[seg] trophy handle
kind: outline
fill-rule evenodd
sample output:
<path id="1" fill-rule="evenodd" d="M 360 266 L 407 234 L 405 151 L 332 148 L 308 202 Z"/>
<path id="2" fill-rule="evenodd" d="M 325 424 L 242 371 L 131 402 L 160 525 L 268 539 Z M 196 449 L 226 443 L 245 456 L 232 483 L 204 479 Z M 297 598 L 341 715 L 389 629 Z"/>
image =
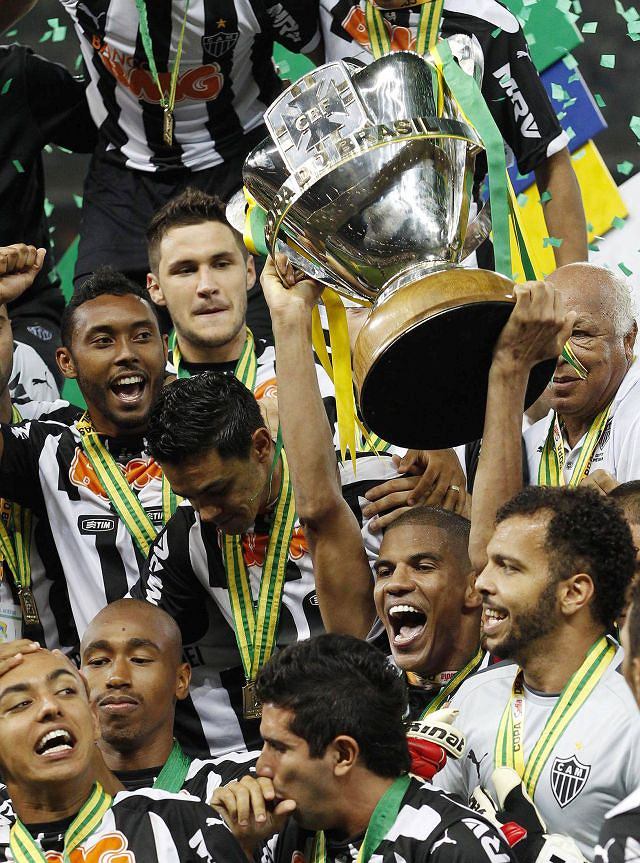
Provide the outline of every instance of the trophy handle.
<path id="1" fill-rule="evenodd" d="M 473 220 L 469 223 L 459 260 L 463 261 L 477 249 L 488 237 L 492 227 L 490 202 L 486 201 Z"/>

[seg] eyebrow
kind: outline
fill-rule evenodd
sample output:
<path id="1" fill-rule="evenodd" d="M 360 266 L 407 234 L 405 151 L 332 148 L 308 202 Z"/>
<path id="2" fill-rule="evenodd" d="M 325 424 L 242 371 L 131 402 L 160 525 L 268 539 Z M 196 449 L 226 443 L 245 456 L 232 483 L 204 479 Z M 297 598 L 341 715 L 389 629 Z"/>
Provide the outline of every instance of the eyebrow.
<path id="1" fill-rule="evenodd" d="M 137 637 L 133 637 L 127 640 L 126 644 L 128 648 L 132 648 L 149 647 L 161 653 L 159 645 L 150 639 Z M 88 644 L 82 653 L 87 653 L 93 650 L 104 650 L 108 651 L 113 650 L 113 645 L 108 639 L 97 639 Z"/>
<path id="2" fill-rule="evenodd" d="M 122 327 L 116 327 L 111 324 L 100 324 L 90 327 L 87 331 L 86 336 L 88 337 L 100 332 L 113 333 Z M 129 324 L 127 327 L 130 330 L 145 326 L 152 325 L 154 321 L 150 315 L 149 317 L 137 320 Z"/>
<path id="3" fill-rule="evenodd" d="M 431 560 L 435 563 L 441 563 L 443 559 L 441 555 L 431 551 L 423 551 L 411 555 L 407 560 L 411 564 L 418 562 L 425 559 Z M 374 570 L 384 565 L 394 567 L 398 564 L 397 563 L 383 558 L 380 558 L 373 563 Z"/>
<path id="4" fill-rule="evenodd" d="M 185 256 L 174 260 L 170 260 L 168 264 L 169 271 L 173 268 L 187 264 L 193 264 L 197 263 L 194 257 Z M 233 249 L 228 249 L 213 254 L 209 256 L 208 261 L 214 261 L 223 257 L 228 257 L 235 254 Z"/>
<path id="5" fill-rule="evenodd" d="M 0 691 L 0 701 L 6 696 L 10 694 L 26 692 L 30 691 L 34 687 L 29 683 L 17 683 L 5 688 L 6 689 Z M 66 675 L 70 676 L 77 684 L 78 682 L 77 677 L 70 669 L 60 668 L 49 673 L 46 678 L 46 682 L 54 682 L 60 677 Z"/>

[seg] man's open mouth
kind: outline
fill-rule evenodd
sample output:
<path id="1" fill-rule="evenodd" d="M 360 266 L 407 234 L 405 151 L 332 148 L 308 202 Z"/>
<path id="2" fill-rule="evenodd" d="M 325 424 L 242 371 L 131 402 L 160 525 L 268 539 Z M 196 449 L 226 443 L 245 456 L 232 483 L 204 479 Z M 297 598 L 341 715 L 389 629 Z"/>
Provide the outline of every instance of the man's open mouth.
<path id="1" fill-rule="evenodd" d="M 482 628 L 484 635 L 491 636 L 498 633 L 502 624 L 508 617 L 508 612 L 504 610 L 488 606 L 484 606 L 482 616 Z"/>
<path id="2" fill-rule="evenodd" d="M 387 615 L 393 634 L 392 642 L 395 647 L 404 647 L 409 645 L 423 633 L 427 622 L 427 616 L 421 609 L 409 604 L 398 604 L 387 609 Z"/>
<path id="3" fill-rule="evenodd" d="M 75 745 L 75 741 L 72 735 L 65 729 L 58 729 L 47 732 L 43 735 L 35 746 L 35 753 L 40 756 L 49 755 L 54 755 L 69 751 L 73 749 Z"/>
<path id="4" fill-rule="evenodd" d="M 141 374 L 130 374 L 119 378 L 111 383 L 110 387 L 115 396 L 122 401 L 127 402 L 134 402 L 141 398 L 146 387 L 146 382 L 145 377 Z"/>

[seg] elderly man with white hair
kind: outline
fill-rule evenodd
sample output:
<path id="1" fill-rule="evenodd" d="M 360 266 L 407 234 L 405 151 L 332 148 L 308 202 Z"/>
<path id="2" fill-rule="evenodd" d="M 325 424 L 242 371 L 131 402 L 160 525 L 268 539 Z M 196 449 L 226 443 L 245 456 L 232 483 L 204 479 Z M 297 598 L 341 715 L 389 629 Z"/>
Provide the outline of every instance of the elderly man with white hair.
<path id="1" fill-rule="evenodd" d="M 566 309 L 577 314 L 570 338 L 545 394 L 552 410 L 524 433 L 531 484 L 576 485 L 586 481 L 593 485 L 593 475 L 597 470 L 601 489 L 608 492 L 612 477 L 619 483 L 640 478 L 640 362 L 635 360 L 634 350 L 637 328 L 630 291 L 623 279 L 610 271 L 587 263 L 576 263 L 559 268 L 548 279 L 562 298 Z"/>

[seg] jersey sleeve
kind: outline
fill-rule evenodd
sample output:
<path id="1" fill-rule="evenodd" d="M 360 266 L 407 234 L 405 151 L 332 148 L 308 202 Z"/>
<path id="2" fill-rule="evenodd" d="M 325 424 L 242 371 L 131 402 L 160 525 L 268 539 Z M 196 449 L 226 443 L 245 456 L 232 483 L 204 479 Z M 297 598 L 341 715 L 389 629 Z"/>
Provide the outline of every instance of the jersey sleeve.
<path id="1" fill-rule="evenodd" d="M 193 511 L 190 507 L 178 507 L 174 515 L 154 541 L 140 579 L 131 590 L 131 596 L 151 603 L 163 609 L 175 619 L 181 631 L 183 643 L 192 643 L 201 638 L 207 628 L 207 594 L 195 575 L 190 558 L 189 533 L 195 519 Z"/>
<path id="2" fill-rule="evenodd" d="M 282 0 L 276 4 L 267 1 L 265 5 L 267 18 L 272 35 L 275 40 L 294 53 L 310 53 L 320 42 L 319 20 L 319 5 L 318 0 Z"/>
<path id="3" fill-rule="evenodd" d="M 634 813 L 625 813 L 605 820 L 600 832 L 598 843 L 594 849 L 593 863 L 627 863 L 640 857 L 640 814 L 636 809 Z"/>
<path id="4" fill-rule="evenodd" d="M 494 828 L 486 822 L 476 818 L 468 818 L 457 822 L 447 828 L 441 836 L 433 842 L 424 859 L 432 863 L 466 863 L 470 861 L 477 863 L 514 863 L 515 858 L 505 842 Z"/>
<path id="5" fill-rule="evenodd" d="M 500 32 L 491 42 L 491 50 L 486 53 L 482 90 L 485 100 L 504 139 L 514 153 L 520 173 L 525 174 L 541 165 L 547 157 L 564 148 L 568 142 L 537 71 L 531 59 L 522 29 L 514 33 Z"/>
<path id="6" fill-rule="evenodd" d="M 256 751 L 248 752 L 233 752 L 219 758 L 207 760 L 193 760 L 183 788 L 191 794 L 206 802 L 210 801 L 214 791 L 218 788 L 239 779 L 253 771 L 260 753 Z"/>
<path id="7" fill-rule="evenodd" d="M 42 432 L 42 426 L 37 422 L 32 421 L 13 425 L 2 425 L 0 429 L 3 440 L 3 451 L 0 463 L 0 496 L 40 513 L 43 508 L 43 498 L 39 474 L 39 459 L 46 436 Z"/>

